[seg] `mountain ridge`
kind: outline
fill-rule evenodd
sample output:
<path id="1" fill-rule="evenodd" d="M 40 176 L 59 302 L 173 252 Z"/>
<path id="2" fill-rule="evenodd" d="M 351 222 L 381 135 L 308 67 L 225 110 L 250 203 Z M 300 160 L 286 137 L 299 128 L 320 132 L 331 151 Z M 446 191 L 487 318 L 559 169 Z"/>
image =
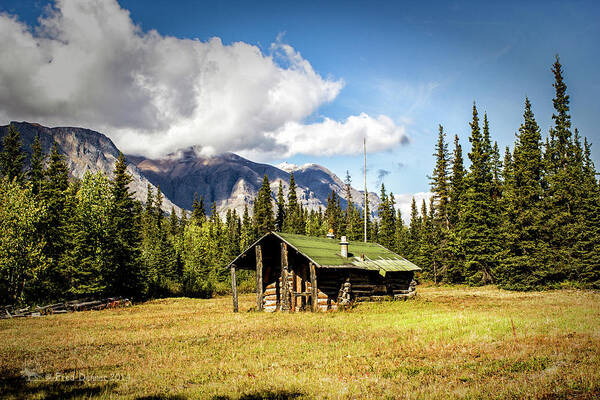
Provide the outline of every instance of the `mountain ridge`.
<path id="1" fill-rule="evenodd" d="M 154 191 L 159 185 L 164 196 L 163 209 L 168 212 L 174 207 L 178 213 L 181 208 L 191 210 L 195 192 L 204 198 L 206 211 L 210 211 L 210 203 L 215 202 L 219 213 L 223 213 L 228 209 L 234 209 L 241 213 L 246 204 L 251 212 L 253 202 L 265 174 L 269 177 L 273 198 L 281 181 L 286 198 L 289 188 L 290 172 L 294 173 L 297 189 L 297 197 L 304 207 L 311 209 L 325 208 L 327 198 L 333 190 L 339 195 L 341 206 L 346 207 L 345 185 L 340 178 L 324 166 L 310 163 L 299 166 L 288 163 L 278 166 L 251 161 L 234 153 L 228 152 L 208 157 L 202 156 L 191 146 L 157 159 L 127 154 L 128 170 L 133 179 L 131 186 L 136 198 L 142 202 L 146 200 L 148 183 Z M 100 132 L 78 127 L 46 127 L 36 123 L 22 122 L 11 122 L 21 134 L 24 149 L 29 155 L 34 136 L 39 135 L 43 150 L 47 155 L 54 141 L 58 144 L 59 150 L 65 157 L 72 176 L 81 179 L 87 170 L 94 172 L 100 171 L 111 177 L 119 150 L 110 138 Z M 362 208 L 364 201 L 364 192 L 352 188 L 351 195 L 355 204 Z M 375 211 L 380 200 L 375 193 L 369 192 L 370 208 Z M 4 136 L 9 126 L 0 126 L 0 135 Z"/>

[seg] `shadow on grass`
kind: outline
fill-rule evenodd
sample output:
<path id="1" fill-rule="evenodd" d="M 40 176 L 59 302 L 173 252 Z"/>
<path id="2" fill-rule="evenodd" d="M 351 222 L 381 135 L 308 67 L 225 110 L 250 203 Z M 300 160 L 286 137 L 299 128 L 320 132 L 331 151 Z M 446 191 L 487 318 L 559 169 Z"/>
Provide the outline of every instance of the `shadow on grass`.
<path id="1" fill-rule="evenodd" d="M 212 400 L 259 400 L 263 399 L 270 400 L 283 400 L 298 399 L 306 396 L 300 392 L 278 391 L 265 391 L 263 392 L 257 392 L 245 394 L 239 397 L 221 396 L 216 396 L 212 397 Z"/>
<path id="2" fill-rule="evenodd" d="M 66 400 L 78 398 L 91 398 L 99 396 L 113 390 L 116 385 L 114 382 L 103 382 L 97 383 L 73 381 L 27 380 L 18 370 L 0 370 L 0 398 L 26 399 L 34 397 L 55 400 L 64 399 Z"/>
<path id="3" fill-rule="evenodd" d="M 263 392 L 258 392 L 245 394 L 240 397 L 220 396 L 220 395 L 212 397 L 211 400 L 288 400 L 301 398 L 305 396 L 303 393 L 283 391 L 265 391 Z M 178 395 L 158 394 L 149 396 L 137 397 L 136 400 L 184 400 L 188 398 L 186 396 Z"/>

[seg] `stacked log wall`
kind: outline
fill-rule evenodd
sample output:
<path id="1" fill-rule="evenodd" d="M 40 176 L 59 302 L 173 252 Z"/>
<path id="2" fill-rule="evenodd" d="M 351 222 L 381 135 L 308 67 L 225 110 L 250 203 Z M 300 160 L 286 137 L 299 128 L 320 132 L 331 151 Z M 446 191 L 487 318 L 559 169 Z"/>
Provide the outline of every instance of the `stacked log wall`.
<path id="1" fill-rule="evenodd" d="M 384 278 L 376 271 L 353 270 L 343 269 L 318 269 L 318 292 L 317 307 L 318 311 L 338 310 L 340 306 L 338 302 L 346 282 L 350 282 L 350 293 L 352 301 L 376 301 L 397 298 L 410 294 L 410 283 L 414 276 L 413 272 L 400 272 L 388 273 Z M 278 299 L 278 293 L 283 293 L 280 276 L 276 281 L 269 282 L 264 289 L 263 298 L 263 307 L 266 312 L 273 312 L 279 310 L 281 299 Z M 311 293 L 311 283 L 309 279 L 304 279 L 297 273 L 288 273 L 288 285 L 293 291 Z M 296 304 L 291 308 L 296 312 L 310 309 L 310 303 L 305 300 L 304 304 L 299 297 Z"/>

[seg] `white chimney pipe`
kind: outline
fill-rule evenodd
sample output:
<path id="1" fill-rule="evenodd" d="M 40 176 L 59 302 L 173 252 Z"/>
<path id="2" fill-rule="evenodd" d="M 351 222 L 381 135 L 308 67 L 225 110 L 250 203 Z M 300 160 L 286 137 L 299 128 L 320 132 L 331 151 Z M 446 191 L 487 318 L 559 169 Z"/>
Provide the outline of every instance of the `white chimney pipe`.
<path id="1" fill-rule="evenodd" d="M 341 256 L 345 258 L 349 257 L 348 256 L 348 248 L 349 244 L 347 240 L 346 236 L 342 236 L 341 239 L 340 243 L 341 247 Z"/>

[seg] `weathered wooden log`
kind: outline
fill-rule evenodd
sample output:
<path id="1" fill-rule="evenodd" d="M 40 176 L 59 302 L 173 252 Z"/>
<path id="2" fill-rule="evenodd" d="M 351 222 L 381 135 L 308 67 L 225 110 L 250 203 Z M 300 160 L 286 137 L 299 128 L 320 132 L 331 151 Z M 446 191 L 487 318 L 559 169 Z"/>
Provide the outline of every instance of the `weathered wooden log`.
<path id="1" fill-rule="evenodd" d="M 290 311 L 289 290 L 288 279 L 289 281 L 288 272 L 288 252 L 286 243 L 281 243 L 281 274 L 282 286 L 281 297 L 282 295 L 281 303 L 281 307 L 282 311 Z"/>
<path id="2" fill-rule="evenodd" d="M 263 259 L 261 245 L 255 245 L 256 269 L 256 292 L 257 310 L 261 312 L 263 305 L 262 297 L 263 299 Z"/>
<path id="3" fill-rule="evenodd" d="M 370 301 L 382 301 L 391 300 L 392 298 L 391 296 L 379 295 L 374 295 L 370 297 Z"/>
<path id="4" fill-rule="evenodd" d="M 318 310 L 317 300 L 318 296 L 317 281 L 316 269 L 315 265 L 311 262 L 309 265 L 310 271 L 311 287 L 312 297 L 311 295 L 312 306 L 312 310 L 313 312 Z"/>
<path id="5" fill-rule="evenodd" d="M 238 295 L 237 291 L 236 274 L 235 266 L 233 265 L 232 264 L 231 271 L 232 292 L 233 311 L 234 313 L 238 312 Z"/>
<path id="6" fill-rule="evenodd" d="M 264 302 L 264 307 L 277 307 L 277 301 L 269 300 Z"/>
<path id="7" fill-rule="evenodd" d="M 352 292 L 353 294 L 361 296 L 362 295 L 369 295 L 373 293 L 373 291 L 371 290 L 356 290 L 353 288 L 352 287 Z"/>

